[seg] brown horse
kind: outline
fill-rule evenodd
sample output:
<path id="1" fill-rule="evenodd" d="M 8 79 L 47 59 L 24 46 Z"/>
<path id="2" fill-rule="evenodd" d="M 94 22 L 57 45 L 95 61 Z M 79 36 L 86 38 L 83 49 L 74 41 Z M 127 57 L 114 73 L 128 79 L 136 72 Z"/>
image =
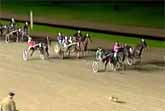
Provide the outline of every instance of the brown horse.
<path id="1" fill-rule="evenodd" d="M 141 58 L 142 54 L 144 50 L 147 46 L 147 44 L 145 40 L 143 38 L 142 40 L 134 49 L 134 57 L 137 58 Z"/>
<path id="2" fill-rule="evenodd" d="M 133 51 L 133 58 L 136 59 L 140 59 L 140 64 L 142 61 L 142 55 L 144 50 L 147 46 L 147 44 L 145 40 L 143 38 L 140 43 L 137 45 L 136 46 Z"/>
<path id="3" fill-rule="evenodd" d="M 81 52 L 83 56 L 85 56 L 87 51 L 88 51 L 88 46 L 90 41 L 91 44 L 92 41 L 90 36 L 85 36 L 81 38 L 80 47 Z"/>

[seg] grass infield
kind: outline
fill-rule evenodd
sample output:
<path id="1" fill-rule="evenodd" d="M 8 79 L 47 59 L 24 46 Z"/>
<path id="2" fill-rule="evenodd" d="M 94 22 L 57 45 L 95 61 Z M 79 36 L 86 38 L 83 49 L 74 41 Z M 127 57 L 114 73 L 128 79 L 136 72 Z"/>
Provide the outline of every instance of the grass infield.
<path id="1" fill-rule="evenodd" d="M 124 36 L 114 35 L 106 34 L 102 33 L 92 32 L 83 31 L 82 30 L 83 34 L 88 33 L 89 33 L 89 34 L 92 38 L 93 39 L 106 40 L 111 42 L 118 41 L 122 43 L 132 44 L 136 44 L 138 43 L 140 38 L 143 38 L 141 37 L 137 38 Z M 30 30 L 30 33 L 44 33 L 52 35 L 53 35 L 55 38 L 58 33 L 59 32 L 63 33 L 65 35 L 73 35 L 78 30 L 76 30 L 61 28 L 52 27 L 40 25 L 34 25 L 33 30 Z M 165 41 L 153 40 L 146 39 L 147 42 L 150 47 L 152 47 L 165 48 Z M 4 21 L 0 20 L 1 23 L 4 24 L 9 24 L 9 22 L 8 21 Z M 21 27 L 24 25 L 21 23 L 17 23 L 18 28 L 19 27 Z"/>

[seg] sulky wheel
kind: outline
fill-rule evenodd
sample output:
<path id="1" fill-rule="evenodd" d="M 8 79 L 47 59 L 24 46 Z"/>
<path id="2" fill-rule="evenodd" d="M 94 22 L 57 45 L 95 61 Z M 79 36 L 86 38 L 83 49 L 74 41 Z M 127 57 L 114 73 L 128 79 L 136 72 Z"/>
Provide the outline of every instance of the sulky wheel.
<path id="1" fill-rule="evenodd" d="M 61 48 L 59 44 L 56 44 L 54 47 L 54 51 L 62 60 L 64 57 L 64 53 Z"/>
<path id="2" fill-rule="evenodd" d="M 129 66 L 131 66 L 133 63 L 133 59 L 129 57 L 127 57 L 126 61 Z"/>
<path id="3" fill-rule="evenodd" d="M 97 61 L 93 61 L 92 65 L 92 69 L 94 73 L 99 72 L 99 62 Z"/>
<path id="4" fill-rule="evenodd" d="M 64 52 L 62 51 L 60 51 L 59 54 L 60 59 L 64 59 Z"/>
<path id="5" fill-rule="evenodd" d="M 23 59 L 24 61 L 28 61 L 29 57 L 29 53 L 27 49 L 26 48 L 23 52 Z"/>
<path id="6" fill-rule="evenodd" d="M 43 61 L 44 60 L 48 58 L 47 52 L 46 54 L 46 49 L 45 48 L 41 51 L 40 52 L 40 57 Z"/>
<path id="7" fill-rule="evenodd" d="M 54 52 L 57 54 L 59 54 L 60 50 L 61 50 L 59 45 L 57 43 L 54 47 Z"/>
<path id="8" fill-rule="evenodd" d="M 114 69 L 112 70 L 116 71 L 120 69 L 121 67 L 121 65 L 118 61 L 115 65 L 114 63 Z"/>
<path id="9" fill-rule="evenodd" d="M 121 64 L 122 63 L 124 58 L 124 54 L 121 52 L 119 52 L 118 55 L 118 60 Z"/>
<path id="10" fill-rule="evenodd" d="M 40 58 L 43 60 L 47 59 L 45 58 L 47 57 L 43 54 L 40 54 Z"/>

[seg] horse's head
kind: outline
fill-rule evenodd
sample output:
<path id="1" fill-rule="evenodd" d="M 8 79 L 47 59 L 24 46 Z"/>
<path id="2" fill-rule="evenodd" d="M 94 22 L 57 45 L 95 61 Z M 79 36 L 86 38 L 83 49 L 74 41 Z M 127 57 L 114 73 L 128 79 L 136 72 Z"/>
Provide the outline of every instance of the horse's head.
<path id="1" fill-rule="evenodd" d="M 140 42 L 136 47 L 136 49 L 140 49 L 139 50 L 143 49 L 147 47 L 147 44 L 145 40 L 143 39 L 142 38 Z"/>

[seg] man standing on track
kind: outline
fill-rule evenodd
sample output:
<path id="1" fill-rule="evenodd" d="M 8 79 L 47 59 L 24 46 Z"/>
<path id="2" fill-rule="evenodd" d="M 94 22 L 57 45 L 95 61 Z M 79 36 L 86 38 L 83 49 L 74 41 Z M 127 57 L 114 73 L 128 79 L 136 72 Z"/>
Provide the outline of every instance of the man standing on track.
<path id="1" fill-rule="evenodd" d="M 15 94 L 16 93 L 10 92 L 9 92 L 8 96 L 1 101 L 0 104 L 0 111 L 18 111 L 16 109 L 16 105 L 13 99 L 13 98 Z"/>

